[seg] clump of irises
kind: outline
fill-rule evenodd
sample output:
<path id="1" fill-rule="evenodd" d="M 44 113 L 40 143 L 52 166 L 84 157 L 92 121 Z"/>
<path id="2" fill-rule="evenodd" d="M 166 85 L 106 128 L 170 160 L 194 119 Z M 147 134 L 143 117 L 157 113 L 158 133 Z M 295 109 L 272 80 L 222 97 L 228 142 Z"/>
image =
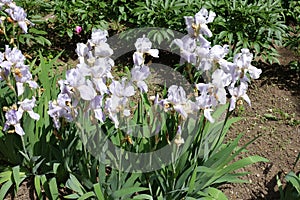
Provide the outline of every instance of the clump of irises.
<path id="1" fill-rule="evenodd" d="M 59 80 L 60 92 L 57 99 L 50 101 L 48 113 L 52 118 L 56 129 L 61 128 L 61 120 L 72 122 L 76 120 L 80 108 L 85 105 L 83 109 L 85 113 L 89 113 L 91 119 L 104 123 L 107 117 L 114 123 L 116 129 L 120 126 L 119 118 L 128 118 L 132 116 L 132 110 L 129 105 L 132 97 L 138 93 L 147 93 L 149 89 L 146 81 L 150 74 L 150 68 L 145 62 L 146 55 L 159 58 L 159 49 L 152 49 L 152 42 L 146 37 L 138 38 L 135 44 L 136 51 L 133 55 L 133 66 L 128 76 L 117 79 L 111 73 L 114 63 L 112 59 L 113 51 L 107 42 L 108 32 L 101 30 L 93 30 L 91 37 L 86 44 L 82 43 L 77 44 L 76 52 L 78 56 L 78 63 L 76 67 L 67 71 L 65 80 Z M 180 39 L 174 39 L 173 44 L 180 48 L 181 63 L 185 63 L 189 67 L 194 67 L 206 77 L 206 83 L 195 83 L 196 94 L 192 97 L 186 94 L 183 86 L 171 85 L 168 89 L 166 98 L 161 99 L 159 95 L 155 96 L 154 104 L 159 105 L 166 112 L 176 112 L 183 120 L 192 115 L 202 113 L 212 124 L 215 120 L 211 114 L 219 104 L 230 103 L 229 111 L 233 111 L 237 103 L 241 98 L 251 105 L 247 92 L 250 79 L 258 79 L 262 71 L 251 65 L 253 56 L 248 49 L 243 49 L 233 58 L 233 62 L 227 61 L 225 58 L 229 51 L 229 45 L 212 45 L 205 37 L 212 37 L 212 33 L 206 25 L 213 21 L 216 14 L 203 8 L 194 16 L 185 17 L 188 34 Z M 37 83 L 33 80 L 28 66 L 24 64 L 25 58 L 17 48 L 10 49 L 7 45 L 5 52 L 0 54 L 0 79 L 9 82 L 9 74 L 13 74 L 16 82 L 18 96 L 23 95 L 25 83 L 32 88 L 38 88 Z M 9 108 L 5 108 L 6 114 L 5 130 L 12 126 L 19 135 L 25 134 L 20 125 L 20 121 L 25 110 L 31 117 L 36 120 L 40 117 L 32 111 L 35 103 L 35 98 L 26 99 Z M 12 18 L 18 22 L 23 31 L 27 32 L 26 19 L 26 15 L 11 1 L 1 0 L 0 5 L 9 7 L 6 11 Z M 182 129 L 178 124 L 178 131 Z"/>
<path id="2" fill-rule="evenodd" d="M 159 57 L 159 50 L 151 48 L 152 44 L 150 40 L 144 36 L 135 42 L 136 51 L 133 55 L 133 59 L 134 65 L 130 72 L 130 76 L 118 80 L 113 77 L 111 71 L 114 65 L 114 61 L 109 57 L 114 53 L 107 42 L 108 35 L 107 31 L 98 30 L 94 30 L 90 40 L 85 44 L 81 43 L 77 44 L 76 52 L 78 56 L 79 64 L 73 69 L 66 72 L 66 80 L 59 81 L 61 91 L 57 100 L 49 101 L 49 114 L 53 119 L 55 127 L 59 129 L 61 125 L 59 120 L 62 118 L 69 122 L 73 121 L 77 118 L 79 102 L 83 101 L 88 102 L 88 107 L 83 110 L 92 114 L 91 118 L 99 120 L 103 124 L 107 116 L 113 121 L 115 128 L 119 128 L 119 118 L 128 117 L 132 116 L 131 110 L 129 105 L 130 101 L 130 97 L 136 95 L 137 91 L 144 93 L 148 93 L 148 86 L 146 80 L 150 74 L 149 66 L 145 62 L 145 58 L 146 54 L 155 57 Z M 233 111 L 238 100 L 243 99 L 251 106 L 250 100 L 246 92 L 251 78 L 258 79 L 262 71 L 251 65 L 253 56 L 248 49 L 242 49 L 241 52 L 234 56 L 233 63 L 224 59 L 230 50 L 228 45 L 221 46 L 219 45 L 211 46 L 211 43 L 204 37 L 211 37 L 212 34 L 207 25 L 214 20 L 216 14 L 203 8 L 194 16 L 189 16 L 185 17 L 188 34 L 180 39 L 176 39 L 172 42 L 180 48 L 181 62 L 194 67 L 204 75 L 211 75 L 206 77 L 207 82 L 194 84 L 198 94 L 191 98 L 186 92 L 182 86 L 172 85 L 168 89 L 166 98 L 160 99 L 157 94 L 153 103 L 161 106 L 165 112 L 175 112 L 179 114 L 182 119 L 187 119 L 189 115 L 193 115 L 203 113 L 206 119 L 212 123 L 216 120 L 210 115 L 219 104 L 226 104 L 229 99 L 230 104 L 229 111 Z M 181 130 L 180 123 L 177 130 Z"/>

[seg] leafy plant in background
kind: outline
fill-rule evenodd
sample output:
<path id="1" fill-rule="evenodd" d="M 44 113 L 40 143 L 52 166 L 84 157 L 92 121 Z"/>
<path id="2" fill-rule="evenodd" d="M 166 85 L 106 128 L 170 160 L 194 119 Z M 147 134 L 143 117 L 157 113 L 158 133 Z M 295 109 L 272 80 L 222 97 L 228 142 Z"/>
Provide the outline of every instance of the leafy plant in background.
<path id="1" fill-rule="evenodd" d="M 160 44 L 163 41 L 171 42 L 170 38 L 174 37 L 174 33 L 166 30 L 177 30 L 175 31 L 185 32 L 185 27 L 183 17 L 195 13 L 200 10 L 203 5 L 202 1 L 186 0 L 171 0 L 167 1 L 159 0 L 155 0 L 153 1 L 139 1 L 135 3 L 135 7 L 132 9 L 133 15 L 138 19 L 135 23 L 138 27 L 142 27 L 146 26 L 166 28 L 167 29 L 154 30 L 148 33 L 147 37 L 156 43 Z"/>
<path id="2" fill-rule="evenodd" d="M 289 26 L 287 32 L 288 32 L 287 37 L 285 40 L 284 46 L 289 48 L 293 50 L 298 55 L 300 55 L 300 41 L 299 37 L 300 33 L 300 27 L 299 23 L 300 19 L 300 6 L 299 1 L 286 1 L 284 2 L 283 3 L 284 7 L 286 10 L 286 20 Z M 289 63 L 290 68 L 297 71 L 298 72 L 300 72 L 300 62 L 295 60 Z"/>
<path id="3" fill-rule="evenodd" d="M 99 28 L 106 29 L 108 26 L 105 20 L 105 10 L 109 5 L 102 1 L 93 0 L 85 1 L 61 1 L 57 0 L 57 1 L 52 2 L 52 6 L 54 6 L 53 13 L 55 17 L 49 22 L 52 22 L 55 28 L 55 31 L 59 30 L 59 36 L 61 37 L 67 35 L 71 38 L 74 34 L 74 30 L 77 25 L 82 27 L 85 32 L 89 32 L 93 28 Z"/>
<path id="4" fill-rule="evenodd" d="M 185 29 L 182 24 L 182 20 L 183 16 L 188 16 L 194 13 L 202 7 L 206 7 L 208 9 L 215 10 L 217 16 L 211 27 L 212 31 L 217 34 L 213 42 L 214 44 L 225 43 L 229 44 L 231 48 L 231 56 L 237 53 L 243 48 L 249 48 L 255 52 L 255 57 L 261 57 L 261 59 L 267 62 L 278 62 L 278 54 L 274 45 L 281 45 L 286 32 L 286 27 L 283 14 L 284 10 L 281 5 L 281 0 L 263 0 L 255 1 L 241 0 L 233 1 L 223 0 L 219 1 L 215 0 L 203 1 L 184 0 L 180 1 L 157 1 L 136 2 L 137 7 L 133 9 L 134 13 L 139 19 L 138 23 L 140 26 L 147 25 L 158 27 L 170 28 L 181 32 Z M 166 33 L 156 33 L 157 36 L 153 39 L 162 38 L 167 40 Z"/>
<path id="5" fill-rule="evenodd" d="M 275 45 L 280 46 L 286 33 L 286 27 L 283 14 L 284 10 L 281 6 L 281 0 L 266 0 L 252 1 L 248 0 L 242 1 L 229 1 L 225 0 L 223 1 L 210 1 L 205 4 L 210 9 L 216 10 L 217 17 L 215 21 L 213 30 L 218 33 L 218 37 L 214 41 L 218 43 L 225 42 L 232 46 L 233 54 L 237 53 L 242 48 L 248 48 L 255 51 L 255 57 L 261 57 L 262 60 L 268 62 L 278 62 L 278 54 Z"/>
<path id="6" fill-rule="evenodd" d="M 37 5 L 41 5 L 40 7 L 41 13 L 47 11 L 52 26 L 49 30 L 53 36 L 58 34 L 59 37 L 53 37 L 53 39 L 66 37 L 67 35 L 71 38 L 77 35 L 74 30 L 76 26 L 82 27 L 83 31 L 80 35 L 85 36 L 89 35 L 92 28 L 110 29 L 110 31 L 121 31 L 129 28 L 149 26 L 165 28 L 174 30 L 184 32 L 183 16 L 189 16 L 198 11 L 202 6 L 215 11 L 217 16 L 214 22 L 212 23 L 211 28 L 217 35 L 212 42 L 213 44 L 226 43 L 231 46 L 230 55 L 231 56 L 239 52 L 241 48 L 248 48 L 258 57 L 267 62 L 278 62 L 278 54 L 274 45 L 281 45 L 286 34 L 285 17 L 291 15 L 296 15 L 291 12 L 285 12 L 283 1 L 279 0 L 261 0 L 257 1 L 245 0 L 234 0 L 236 1 L 223 0 L 219 1 L 215 0 L 204 1 L 186 0 L 175 1 L 175 0 L 164 1 L 160 0 L 146 1 L 139 1 L 135 2 L 128 0 L 117 1 L 117 0 L 107 2 L 90 0 L 86 1 L 67 1 L 59 0 L 48 2 L 43 2 L 36 0 L 36 3 L 28 1 L 24 1 L 25 4 L 34 9 L 39 10 Z M 169 40 L 173 34 L 165 31 L 162 29 L 159 31 L 153 31 L 146 36 L 153 41 L 160 43 L 165 40 Z M 290 1 L 295 3 L 289 3 L 291 9 L 297 1 Z M 78 39 L 83 37 L 74 37 Z M 51 4 L 51 9 L 48 8 Z"/>

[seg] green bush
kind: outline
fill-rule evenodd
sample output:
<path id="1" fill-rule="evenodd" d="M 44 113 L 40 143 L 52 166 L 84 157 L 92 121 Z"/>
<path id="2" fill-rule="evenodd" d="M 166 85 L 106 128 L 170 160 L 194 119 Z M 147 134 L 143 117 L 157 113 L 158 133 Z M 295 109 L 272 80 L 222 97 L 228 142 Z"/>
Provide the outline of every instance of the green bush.
<path id="1" fill-rule="evenodd" d="M 192 1 L 194 0 L 169 1 L 153 0 L 155 1 L 138 2 L 136 3 L 137 7 L 133 9 L 133 14 L 137 16 L 138 20 L 137 24 L 141 26 L 149 25 L 159 27 L 168 28 L 179 31 L 184 31 L 183 21 L 183 16 L 191 16 L 199 10 L 203 6 L 210 10 L 214 10 L 217 16 L 211 27 L 212 31 L 216 33 L 217 37 L 214 39 L 213 44 L 221 43 L 226 44 L 230 44 L 232 48 L 232 54 L 239 52 L 241 48 L 250 48 L 255 54 L 255 56 L 261 57 L 262 60 L 272 63 L 273 62 L 278 62 L 278 54 L 274 45 L 281 46 L 286 32 L 286 27 L 283 14 L 284 12 L 280 0 L 261 0 L 257 1 L 243 0 L 230 1 L 226 0 Z"/>

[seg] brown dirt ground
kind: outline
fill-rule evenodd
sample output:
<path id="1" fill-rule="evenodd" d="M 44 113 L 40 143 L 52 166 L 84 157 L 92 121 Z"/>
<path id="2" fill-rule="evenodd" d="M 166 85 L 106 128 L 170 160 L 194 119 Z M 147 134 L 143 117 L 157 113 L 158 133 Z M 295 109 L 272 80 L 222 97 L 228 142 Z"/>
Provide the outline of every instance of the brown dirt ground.
<path id="1" fill-rule="evenodd" d="M 269 163 L 258 163 L 247 167 L 239 171 L 248 171 L 252 174 L 244 178 L 251 183 L 245 184 L 229 184 L 223 185 L 220 189 L 232 200 L 275 200 L 280 198 L 276 178 L 278 174 L 284 184 L 283 176 L 291 170 L 298 172 L 300 171 L 300 161 L 293 169 L 293 165 L 300 150 L 300 127 L 299 123 L 300 119 L 300 74 L 290 70 L 288 66 L 289 61 L 294 60 L 300 60 L 300 57 L 285 49 L 279 49 L 281 66 L 277 64 L 267 65 L 261 62 L 259 66 L 263 71 L 260 80 L 254 81 L 249 89 L 248 94 L 252 102 L 252 106 L 244 105 L 241 110 L 235 114 L 243 118 L 233 126 L 228 135 L 228 139 L 234 139 L 240 132 L 245 133 L 239 144 L 242 145 L 258 135 L 261 136 L 247 148 L 246 155 L 258 155 L 269 159 Z M 6 199 L 14 199 L 19 200 L 32 199 L 32 187 L 27 183 L 23 183 L 14 198 L 9 194 Z"/>
<path id="2" fill-rule="evenodd" d="M 291 170 L 298 172 L 300 171 L 300 162 L 293 169 L 293 166 L 300 150 L 300 127 L 299 123 L 300 117 L 300 83 L 299 72 L 291 71 L 287 65 L 292 60 L 299 60 L 299 56 L 297 56 L 290 51 L 285 49 L 279 49 L 281 66 L 277 64 L 269 65 L 261 63 L 260 67 L 263 71 L 261 79 L 253 82 L 248 94 L 252 102 L 252 106 L 245 105 L 244 110 L 236 114 L 244 118 L 232 127 L 229 133 L 229 138 L 234 138 L 241 132 L 245 134 L 240 143 L 241 145 L 246 143 L 259 134 L 260 136 L 254 143 L 248 146 L 246 155 L 258 155 L 269 159 L 269 163 L 259 163 L 246 167 L 240 171 L 250 171 L 252 173 L 244 179 L 249 180 L 250 184 L 228 184 L 221 187 L 230 200 L 263 200 L 275 200 L 281 198 L 278 189 L 276 176 L 280 177 L 281 181 L 284 183 L 283 177 Z"/>

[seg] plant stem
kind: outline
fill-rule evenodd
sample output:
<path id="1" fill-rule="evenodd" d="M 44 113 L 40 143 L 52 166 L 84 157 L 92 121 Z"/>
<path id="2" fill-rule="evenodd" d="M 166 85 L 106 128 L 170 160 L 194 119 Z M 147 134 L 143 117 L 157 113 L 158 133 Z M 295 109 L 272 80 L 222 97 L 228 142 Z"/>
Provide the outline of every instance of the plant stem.
<path id="1" fill-rule="evenodd" d="M 194 78 L 192 74 L 192 64 L 190 63 L 188 63 L 186 67 L 186 68 L 189 78 L 192 84 L 193 82 L 194 84 Z"/>
<path id="2" fill-rule="evenodd" d="M 209 156 L 211 156 L 211 154 L 216 148 L 217 147 L 220 140 L 223 134 L 222 134 L 226 123 L 228 119 L 231 114 L 231 111 L 229 111 L 230 107 L 230 104 L 229 104 L 226 112 L 226 116 L 220 132 L 220 134 L 216 143 L 212 150 L 211 152 L 210 150 Z"/>

